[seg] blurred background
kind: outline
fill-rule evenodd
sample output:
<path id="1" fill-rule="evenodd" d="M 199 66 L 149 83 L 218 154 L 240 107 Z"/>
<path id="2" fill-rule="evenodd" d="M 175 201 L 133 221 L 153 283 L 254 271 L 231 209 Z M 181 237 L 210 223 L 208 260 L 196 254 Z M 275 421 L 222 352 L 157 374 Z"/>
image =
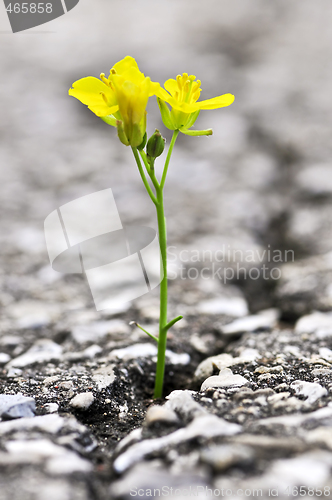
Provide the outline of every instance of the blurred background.
<path id="1" fill-rule="evenodd" d="M 168 220 L 169 244 L 180 250 L 218 250 L 224 245 L 237 249 L 294 249 L 295 261 L 284 264 L 282 280 L 238 280 L 236 293 L 244 294 L 252 311 L 275 305 L 282 308 L 285 318 L 293 318 L 312 308 L 330 309 L 332 304 L 331 267 L 332 174 L 331 170 L 332 76 L 332 4 L 327 0 L 316 2 L 302 0 L 267 2 L 263 0 L 208 0 L 203 3 L 197 0 L 80 0 L 79 4 L 67 14 L 49 23 L 26 32 L 11 34 L 5 10 L 0 8 L 0 56 L 1 78 L 0 148 L 1 178 L 0 187 L 1 331 L 15 326 L 26 327 L 60 322 L 66 314 L 75 323 L 77 310 L 97 317 L 87 285 L 81 276 L 61 276 L 50 269 L 43 233 L 43 222 L 47 215 L 61 205 L 76 198 L 108 187 L 112 188 L 123 223 L 156 225 L 154 208 L 143 186 L 129 149 L 118 141 L 115 129 L 106 125 L 77 100 L 68 96 L 68 90 L 75 79 L 107 73 L 116 62 L 128 54 L 135 57 L 141 70 L 153 80 L 162 82 L 184 71 L 202 80 L 202 100 L 229 92 L 235 94 L 235 101 L 229 108 L 202 112 L 196 124 L 197 128 L 213 128 L 214 136 L 198 138 L 180 136 L 174 153 L 165 190 L 166 213 Z M 222 284 L 217 279 L 206 282 L 183 281 L 178 286 L 187 292 L 180 299 L 194 309 L 200 298 L 224 293 Z M 170 139 L 160 119 L 156 102 L 151 98 L 148 109 L 148 133 L 158 127 Z M 204 295 L 189 294 L 198 286 Z M 157 289 L 148 300 L 158 300 Z"/>

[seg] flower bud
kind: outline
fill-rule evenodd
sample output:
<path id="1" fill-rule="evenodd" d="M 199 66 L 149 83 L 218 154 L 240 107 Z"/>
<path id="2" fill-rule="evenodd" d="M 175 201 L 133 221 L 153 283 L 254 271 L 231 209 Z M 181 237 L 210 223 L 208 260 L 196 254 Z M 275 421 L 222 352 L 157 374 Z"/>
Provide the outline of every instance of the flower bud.
<path id="1" fill-rule="evenodd" d="M 166 139 L 161 136 L 160 132 L 156 129 L 155 133 L 150 137 L 147 143 L 147 147 L 146 149 L 148 157 L 155 158 L 159 157 L 163 152 L 164 151 L 165 143 Z"/>

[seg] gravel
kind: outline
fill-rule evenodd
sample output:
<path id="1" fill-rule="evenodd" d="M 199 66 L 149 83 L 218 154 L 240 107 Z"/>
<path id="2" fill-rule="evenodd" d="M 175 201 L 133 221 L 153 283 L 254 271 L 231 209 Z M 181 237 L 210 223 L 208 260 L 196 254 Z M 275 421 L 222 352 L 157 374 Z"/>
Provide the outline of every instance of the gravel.
<path id="1" fill-rule="evenodd" d="M 191 488 L 203 499 L 206 488 L 232 491 L 262 489 L 262 497 L 290 498 L 287 492 L 302 487 L 310 498 L 310 488 L 332 488 L 332 358 L 331 117 L 332 113 L 329 63 L 331 56 L 331 3 L 239 1 L 221 5 L 220 0 L 212 0 L 204 7 L 196 0 L 167 3 L 167 8 L 149 0 L 139 4 L 95 0 L 93 7 L 82 2 L 67 14 L 32 32 L 12 35 L 2 26 L 2 98 L 0 159 L 2 164 L 0 236 L 1 251 L 0 296 L 0 499 L 52 500 L 129 499 L 142 488 L 146 499 L 153 488 L 179 489 L 179 499 Z M 164 398 L 153 400 L 157 345 L 131 322 L 137 322 L 157 336 L 159 310 L 158 289 L 111 310 L 97 311 L 84 275 L 55 273 L 48 263 L 42 221 L 60 205 L 111 186 L 123 224 L 157 227 L 153 207 L 127 148 L 118 142 L 117 134 L 66 94 L 72 82 L 88 74 L 97 76 L 128 53 L 134 55 L 148 76 L 161 82 L 185 70 L 202 78 L 202 99 L 232 91 L 237 98 L 230 108 L 199 114 L 197 128 L 213 127 L 213 138 L 191 138 L 180 134 L 170 166 L 165 191 L 169 252 L 169 317 L 185 316 L 168 332 Z M 162 126 L 155 101 L 148 108 L 148 131 Z M 156 172 L 159 177 L 162 165 L 156 161 Z"/>

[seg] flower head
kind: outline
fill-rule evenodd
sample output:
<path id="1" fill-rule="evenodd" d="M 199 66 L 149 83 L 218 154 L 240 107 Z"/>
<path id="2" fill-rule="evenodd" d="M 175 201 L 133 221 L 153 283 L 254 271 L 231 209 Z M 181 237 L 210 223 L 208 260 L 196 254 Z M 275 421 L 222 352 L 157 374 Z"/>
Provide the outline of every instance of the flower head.
<path id="1" fill-rule="evenodd" d="M 122 60 L 115 64 L 111 70 L 108 79 L 103 72 L 100 76 L 100 80 L 94 77 L 87 77 L 79 80 L 74 83 L 68 94 L 73 96 L 88 106 L 88 108 L 107 123 L 117 127 L 119 137 L 122 143 L 136 147 L 142 143 L 146 128 L 146 107 L 149 97 L 153 95 L 159 94 L 160 84 L 153 82 L 140 71 L 134 58 L 127 56 Z"/>
<path id="2" fill-rule="evenodd" d="M 160 88 L 156 94 L 163 121 L 166 127 L 172 130 L 179 130 L 188 135 L 209 135 L 213 132 L 211 129 L 203 131 L 189 131 L 195 122 L 201 110 L 215 109 L 231 105 L 235 97 L 231 94 L 226 94 L 207 100 L 197 102 L 200 96 L 201 88 L 201 81 L 196 79 L 195 75 L 189 75 L 183 72 L 183 75 L 178 75 L 175 80 L 171 79 L 167 80 L 164 85 L 166 90 Z M 172 109 L 169 109 L 166 103 L 170 105 Z"/>

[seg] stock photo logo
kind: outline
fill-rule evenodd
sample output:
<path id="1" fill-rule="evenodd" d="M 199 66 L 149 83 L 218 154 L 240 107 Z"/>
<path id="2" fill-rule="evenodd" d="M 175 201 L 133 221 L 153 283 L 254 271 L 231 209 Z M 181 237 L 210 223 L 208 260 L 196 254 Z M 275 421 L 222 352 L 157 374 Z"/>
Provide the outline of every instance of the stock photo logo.
<path id="1" fill-rule="evenodd" d="M 141 296 L 158 286 L 162 278 L 159 241 L 155 229 L 144 226 L 129 226 L 123 227 L 111 189 L 110 188 L 81 197 L 63 205 L 49 214 L 44 222 L 46 244 L 51 265 L 54 270 L 63 273 L 82 273 L 86 276 L 97 310 L 109 309 L 113 310 L 120 307 L 125 303 Z"/>
<path id="2" fill-rule="evenodd" d="M 45 0 L 41 2 L 37 1 L 30 1 L 18 0 L 20 1 L 3 0 L 13 33 L 15 33 L 35 27 L 53 20 L 65 14 L 75 7 L 79 2 L 79 0 Z"/>

